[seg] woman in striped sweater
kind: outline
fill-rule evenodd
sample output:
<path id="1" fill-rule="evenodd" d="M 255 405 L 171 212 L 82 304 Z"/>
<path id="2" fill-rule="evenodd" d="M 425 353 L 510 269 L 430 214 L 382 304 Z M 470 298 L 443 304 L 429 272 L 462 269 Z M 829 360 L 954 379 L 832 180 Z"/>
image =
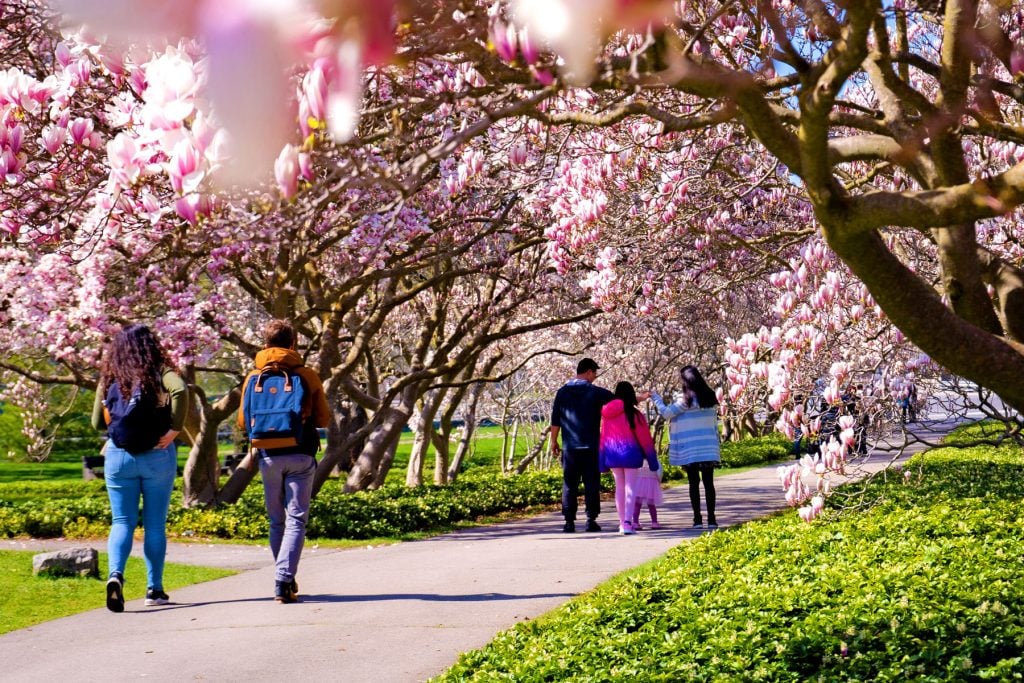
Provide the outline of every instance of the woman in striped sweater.
<path id="1" fill-rule="evenodd" d="M 599 443 L 599 463 L 602 471 L 611 471 L 615 480 L 615 500 L 619 521 L 619 532 L 628 536 L 634 533 L 632 521 L 634 502 L 633 485 L 638 471 L 646 459 L 651 470 L 657 471 L 659 467 L 651 434 L 645 415 L 637 408 L 638 400 L 634 387 L 628 382 L 623 381 L 616 385 L 614 393 L 616 398 L 603 407 Z"/>
<path id="2" fill-rule="evenodd" d="M 669 422 L 669 464 L 685 467 L 688 478 L 690 499 L 694 514 L 694 528 L 704 528 L 700 505 L 700 481 L 704 483 L 709 528 L 718 528 L 715 513 L 715 490 L 713 478 L 714 469 L 720 465 L 719 434 L 717 420 L 717 397 L 695 366 L 687 365 L 681 371 L 682 389 L 672 404 L 665 404 L 657 393 L 652 392 L 651 397 L 660 414 Z"/>

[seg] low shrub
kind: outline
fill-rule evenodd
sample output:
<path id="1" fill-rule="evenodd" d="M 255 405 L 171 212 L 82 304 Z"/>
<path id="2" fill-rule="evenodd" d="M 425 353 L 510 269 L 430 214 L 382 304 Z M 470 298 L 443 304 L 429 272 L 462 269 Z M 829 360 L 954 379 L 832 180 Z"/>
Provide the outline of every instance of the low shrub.
<path id="1" fill-rule="evenodd" d="M 0 501 L 11 503 L 23 501 L 64 499 L 97 497 L 106 498 L 105 484 L 102 479 L 87 481 L 83 480 L 75 481 L 28 481 L 0 484 Z"/>
<path id="2" fill-rule="evenodd" d="M 773 434 L 766 436 L 747 439 L 736 442 L 723 442 L 721 447 L 722 466 L 731 468 L 747 467 L 775 461 L 789 457 L 790 444 L 781 434 Z"/>
<path id="3" fill-rule="evenodd" d="M 531 471 L 513 477 L 475 469 L 464 473 L 452 486 L 424 486 L 413 488 L 393 483 L 373 491 L 346 494 L 330 482 L 312 502 L 308 531 L 309 538 L 363 539 L 430 531 L 486 516 L 560 502 L 561 492 L 561 470 Z M 111 514 L 103 481 L 38 481 L 0 485 L 0 536 L 29 535 L 39 537 L 105 535 Z M 167 529 L 171 535 L 247 539 L 266 538 L 269 526 L 263 504 L 262 489 L 257 482 L 248 488 L 236 504 L 213 509 L 181 508 L 180 480 L 172 497 Z M 722 445 L 723 465 L 737 467 L 776 460 L 785 454 L 786 443 L 778 438 L 767 437 Z M 665 481 L 686 479 L 682 468 L 666 466 Z M 605 492 L 614 489 L 610 474 L 601 479 Z"/>
<path id="4" fill-rule="evenodd" d="M 554 503 L 561 498 L 561 473 L 556 471 L 530 472 L 515 476 L 488 475 L 466 476 L 450 486 L 425 486 L 412 489 L 394 484 L 374 491 L 344 494 L 338 490 L 322 491 L 314 501 L 309 528 L 310 534 L 334 538 L 360 539 L 381 536 L 391 536 L 449 526 L 458 522 L 507 511 Z"/>
<path id="5" fill-rule="evenodd" d="M 415 488 L 391 485 L 373 491 L 345 494 L 337 488 L 324 488 L 312 503 L 308 534 L 310 538 L 321 537 L 359 539 L 399 535 L 442 528 L 483 516 L 557 502 L 561 494 L 561 472 L 550 471 L 511 476 L 483 473 L 464 477 L 451 486 L 426 486 Z M 96 495 L 73 498 L 41 497 L 22 502 L 0 501 L 0 536 L 28 535 L 41 538 L 62 536 L 79 537 L 106 534 L 110 518 L 110 506 L 101 486 Z M 236 504 L 213 509 L 181 507 L 181 493 L 172 494 L 167 530 L 171 535 L 250 539 L 266 538 L 268 527 L 261 487 L 255 484 L 248 488 Z M 26 486 L 42 492 L 50 487 L 31 484 Z"/>
<path id="6" fill-rule="evenodd" d="M 918 456 L 912 468 L 922 474 L 905 484 L 902 477 L 871 483 L 877 504 L 864 511 L 832 509 L 810 526 L 790 513 L 704 536 L 671 550 L 662 560 L 619 577 L 546 616 L 504 632 L 483 649 L 465 654 L 439 681 L 643 680 L 648 681 L 725 680 L 787 681 L 942 680 L 1019 680 L 1024 669 L 1024 537 L 1022 530 L 1024 451 L 1016 447 L 944 449 Z"/>

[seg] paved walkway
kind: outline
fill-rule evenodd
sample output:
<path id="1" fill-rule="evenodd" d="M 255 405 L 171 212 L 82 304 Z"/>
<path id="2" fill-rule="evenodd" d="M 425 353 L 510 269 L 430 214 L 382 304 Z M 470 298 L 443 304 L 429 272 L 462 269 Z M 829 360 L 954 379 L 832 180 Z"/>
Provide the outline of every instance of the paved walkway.
<path id="1" fill-rule="evenodd" d="M 685 486 L 669 490 L 658 515 L 667 528 L 626 537 L 613 533 L 614 506 L 604 502 L 603 533 L 562 534 L 560 516 L 554 512 L 529 519 L 460 531 L 422 541 L 348 550 L 306 548 L 299 574 L 302 602 L 283 606 L 270 599 L 274 579 L 268 550 L 251 546 L 172 544 L 168 560 L 251 569 L 235 576 L 174 591 L 171 606 L 147 608 L 139 601 L 129 602 L 123 615 L 102 608 L 0 636 L 3 681 L 165 681 L 210 680 L 219 681 L 318 680 L 403 682 L 425 680 L 448 669 L 461 653 L 485 645 L 500 631 L 544 613 L 626 569 L 639 565 L 698 535 L 689 528 L 691 517 Z M 774 466 L 717 477 L 718 521 L 726 528 L 785 507 Z M 34 541 L 27 545 L 55 548 L 53 541 Z M 872 468 L 880 468 L 887 458 L 874 456 Z M 97 604 L 102 606 L 102 584 L 97 582 Z M 16 548 L 22 541 L 7 541 L 0 548 Z"/>

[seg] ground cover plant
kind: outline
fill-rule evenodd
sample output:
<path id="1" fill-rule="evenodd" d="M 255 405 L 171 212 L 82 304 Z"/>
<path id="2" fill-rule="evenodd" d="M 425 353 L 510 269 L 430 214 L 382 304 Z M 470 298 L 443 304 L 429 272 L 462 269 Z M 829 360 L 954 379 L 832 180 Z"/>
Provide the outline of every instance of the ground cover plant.
<path id="1" fill-rule="evenodd" d="M 464 654 L 441 681 L 686 680 L 828 681 L 901 680 L 1020 680 L 1024 667 L 1024 569 L 1024 499 L 1024 452 L 1020 448 L 983 446 L 965 449 L 943 448 L 915 457 L 909 480 L 897 476 L 872 483 L 868 492 L 877 503 L 863 511 L 828 509 L 823 520 L 807 525 L 790 513 L 708 535 L 673 549 L 663 559 L 623 575 L 539 620 L 517 625 L 480 650 Z"/>
<path id="2" fill-rule="evenodd" d="M 32 551 L 18 551 L 0 550 L 0 634 L 58 618 L 104 606 L 104 581 L 95 578 L 81 577 L 58 577 L 32 576 Z M 174 590 L 193 584 L 221 578 L 237 573 L 231 570 L 168 563 L 165 567 L 165 589 L 173 596 Z M 143 560 L 131 556 L 127 564 L 125 590 L 126 599 L 131 600 L 143 597 L 146 589 L 145 568 Z M 107 567 L 106 553 L 100 553 L 100 568 Z"/>

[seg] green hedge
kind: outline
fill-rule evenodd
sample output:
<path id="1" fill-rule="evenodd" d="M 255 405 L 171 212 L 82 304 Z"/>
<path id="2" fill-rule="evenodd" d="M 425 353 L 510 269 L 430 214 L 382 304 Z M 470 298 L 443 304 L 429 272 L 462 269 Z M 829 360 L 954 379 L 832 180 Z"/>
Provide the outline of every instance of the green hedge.
<path id="1" fill-rule="evenodd" d="M 691 681 L 880 681 L 1020 680 L 1024 669 L 1024 486 L 1024 451 L 1016 447 L 941 449 L 915 459 L 909 484 L 900 477 L 874 482 L 868 490 L 876 505 L 862 512 L 830 510 L 816 523 L 805 525 L 792 512 L 705 536 L 671 550 L 662 560 L 619 577 L 546 616 L 500 634 L 488 647 L 463 655 L 442 681 Z"/>
<path id="2" fill-rule="evenodd" d="M 103 480 L 97 479 L 88 481 L 26 481 L 0 484 L 0 505 L 7 503 L 18 503 L 32 501 L 97 497 L 106 498 L 105 484 Z"/>
<path id="3" fill-rule="evenodd" d="M 447 487 L 427 486 L 415 488 L 389 486 L 373 491 L 345 495 L 336 488 L 324 488 L 313 502 L 308 530 L 309 537 L 362 539 L 434 530 L 483 516 L 555 503 L 561 498 L 561 472 L 549 471 L 507 477 L 495 474 L 468 476 Z M 85 482 L 99 494 L 69 498 L 56 497 L 61 485 L 42 483 L 17 485 L 22 488 L 49 492 L 53 495 L 20 502 L 0 500 L 0 536 L 30 535 L 35 537 L 90 536 L 105 533 L 110 517 L 110 508 L 102 487 Z M 167 531 L 173 535 L 252 539 L 265 538 L 268 532 L 261 487 L 255 484 L 247 489 L 238 503 L 214 509 L 183 509 L 179 492 L 173 493 Z"/>
<path id="4" fill-rule="evenodd" d="M 561 471 L 555 470 L 508 476 L 476 470 L 465 473 L 452 486 L 411 488 L 393 484 L 371 491 L 343 495 L 335 483 L 329 483 L 313 501 L 308 531 L 310 538 L 363 539 L 437 530 L 485 516 L 559 502 L 561 493 Z M 102 481 L 59 482 L 27 482 L 0 485 L 0 536 L 73 537 L 104 535 L 111 516 Z M 172 497 L 167 530 L 173 535 L 246 539 L 258 539 L 267 536 L 267 522 L 260 485 L 251 485 L 236 504 L 214 509 L 182 509 L 180 489 Z M 744 442 L 723 444 L 723 465 L 736 467 L 762 463 L 785 456 L 786 442 L 769 437 Z M 685 478 L 681 468 L 666 467 L 666 481 Z M 614 487 L 610 475 L 603 478 L 605 491 Z"/>

